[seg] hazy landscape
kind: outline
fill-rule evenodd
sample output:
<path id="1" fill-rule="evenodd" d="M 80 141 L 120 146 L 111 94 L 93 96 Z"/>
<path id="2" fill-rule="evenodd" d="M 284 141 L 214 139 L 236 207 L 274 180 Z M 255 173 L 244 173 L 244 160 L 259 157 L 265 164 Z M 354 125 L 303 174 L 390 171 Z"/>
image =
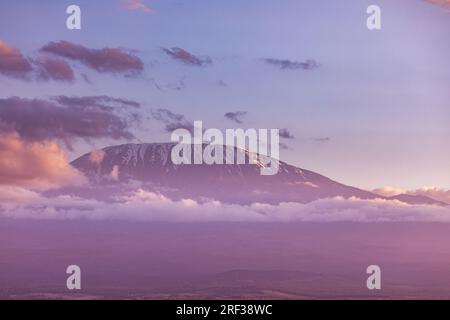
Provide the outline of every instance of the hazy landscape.
<path id="1" fill-rule="evenodd" d="M 288 223 L 153 223 L 70 221 L 24 221 L 2 220 L 0 226 L 0 284 L 1 298 L 48 299 L 124 298 L 129 299 L 218 299 L 346 299 L 363 298 L 375 299 L 450 298 L 450 254 L 447 246 L 450 235 L 450 227 L 446 224 L 418 223 Z M 69 292 L 65 286 L 67 265 L 76 263 L 82 268 L 83 286 L 81 292 Z M 382 290 L 369 291 L 366 287 L 366 266 L 377 263 L 382 269 Z"/>

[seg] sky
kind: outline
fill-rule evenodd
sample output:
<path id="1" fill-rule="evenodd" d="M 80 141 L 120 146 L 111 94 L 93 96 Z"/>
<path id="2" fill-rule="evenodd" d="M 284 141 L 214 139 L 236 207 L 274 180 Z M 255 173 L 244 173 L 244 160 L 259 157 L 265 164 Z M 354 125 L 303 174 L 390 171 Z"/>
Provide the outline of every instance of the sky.
<path id="1" fill-rule="evenodd" d="M 448 0 L 347 1 L 241 0 L 213 1 L 209 0 L 87 1 L 0 1 L 0 124 L 8 120 L 15 123 L 22 139 L 33 141 L 40 137 L 57 139 L 71 160 L 96 148 L 128 142 L 158 142 L 171 140 L 167 129 L 175 122 L 186 125 L 195 120 L 202 120 L 206 128 L 284 128 L 282 160 L 300 167 L 315 171 L 343 183 L 367 189 L 389 186 L 410 189 L 432 186 L 450 189 L 450 58 L 450 6 Z M 80 5 L 82 15 L 82 30 L 67 30 L 65 9 L 72 4 Z M 366 28 L 366 7 L 376 3 L 381 9 L 381 30 L 371 31 Z M 102 106 L 114 104 L 114 112 L 105 108 L 101 114 L 68 98 L 102 96 L 93 103 Z M 55 103 L 73 110 L 60 115 L 57 125 L 44 117 Z M 79 115 L 79 125 L 91 125 L 92 129 L 81 132 L 66 123 Z M 15 106 L 30 107 L 25 116 L 17 113 Z M 24 123 L 21 127 L 16 124 L 27 119 L 37 124 Z M 49 131 L 36 130 L 40 124 Z M 14 63 L 14 69 L 1 59 Z"/>

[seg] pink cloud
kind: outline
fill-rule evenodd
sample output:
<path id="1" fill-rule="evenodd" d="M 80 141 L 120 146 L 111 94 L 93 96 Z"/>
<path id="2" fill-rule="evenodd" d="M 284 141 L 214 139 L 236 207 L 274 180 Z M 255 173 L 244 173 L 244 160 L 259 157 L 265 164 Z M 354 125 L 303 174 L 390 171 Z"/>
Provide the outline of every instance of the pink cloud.
<path id="1" fill-rule="evenodd" d="M 0 185 L 0 203 L 18 203 L 22 204 L 31 203 L 36 203 L 41 197 L 39 193 L 22 187 L 7 185 Z"/>
<path id="2" fill-rule="evenodd" d="M 450 13 L 450 0 L 424 0 L 427 2 L 433 4 L 438 5 L 444 8 L 445 12 Z"/>
<path id="3" fill-rule="evenodd" d="M 446 7 L 450 7 L 450 0 L 426 0 L 427 2 L 438 5 L 444 6 Z"/>
<path id="4" fill-rule="evenodd" d="M 142 2 L 137 0 L 127 0 L 129 1 L 124 1 L 124 7 L 129 10 L 136 10 L 141 11 L 147 13 L 152 13 L 154 12 L 153 9 L 148 6 Z"/>
<path id="5" fill-rule="evenodd" d="M 22 54 L 18 49 L 12 47 L 0 39 L 0 73 L 5 75 L 20 78 L 25 78 L 33 69 L 29 62 Z"/>
<path id="6" fill-rule="evenodd" d="M 40 57 L 34 62 L 38 69 L 38 74 L 40 79 L 46 80 L 50 80 L 50 79 L 54 80 L 65 81 L 71 82 L 75 80 L 74 72 L 68 63 L 62 59 L 45 57 Z"/>
<path id="7" fill-rule="evenodd" d="M 8 185 L 29 186 L 37 188 L 50 188 L 65 185 L 78 185 L 84 183 L 84 176 L 69 164 L 67 160 L 64 152 L 57 144 L 50 142 L 27 142 L 21 139 L 18 134 L 4 134 L 0 136 L 0 185 Z"/>

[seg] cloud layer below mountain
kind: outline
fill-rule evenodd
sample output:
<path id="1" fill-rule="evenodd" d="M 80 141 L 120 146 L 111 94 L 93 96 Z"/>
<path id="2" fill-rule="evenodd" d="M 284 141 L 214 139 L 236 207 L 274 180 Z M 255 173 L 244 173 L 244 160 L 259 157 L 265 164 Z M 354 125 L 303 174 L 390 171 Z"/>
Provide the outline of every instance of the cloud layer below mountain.
<path id="1" fill-rule="evenodd" d="M 191 199 L 171 200 L 162 194 L 138 188 L 117 197 L 112 201 L 107 202 L 66 195 L 50 197 L 22 188 L 9 187 L 0 187 L 1 201 L 0 217 L 42 219 L 76 219 L 150 221 L 189 222 L 207 222 L 211 221 L 234 222 L 289 222 L 293 221 L 316 222 L 450 222 L 450 207 L 445 207 L 422 205 L 409 205 L 396 200 L 385 200 L 381 199 L 365 200 L 355 198 L 345 199 L 341 197 L 317 200 L 307 204 L 288 202 L 273 205 L 262 203 L 254 203 L 250 205 L 241 205 L 227 204 L 212 200 L 200 202 Z"/>

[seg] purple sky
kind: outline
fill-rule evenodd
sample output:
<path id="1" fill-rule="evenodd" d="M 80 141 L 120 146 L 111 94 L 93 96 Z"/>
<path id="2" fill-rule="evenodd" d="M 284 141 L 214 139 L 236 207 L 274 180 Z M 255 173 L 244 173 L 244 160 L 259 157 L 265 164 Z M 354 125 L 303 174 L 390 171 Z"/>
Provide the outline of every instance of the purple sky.
<path id="1" fill-rule="evenodd" d="M 205 127 L 282 128 L 289 133 L 282 141 L 290 148 L 282 151 L 282 160 L 319 172 L 341 182 L 368 189 L 388 185 L 409 189 L 430 186 L 450 188 L 450 125 L 450 93 L 448 89 L 450 80 L 450 14 L 447 7 L 421 0 L 271 1 L 264 0 L 190 1 L 140 1 L 147 7 L 124 1 L 75 1 L 82 9 L 82 30 L 66 30 L 66 7 L 74 1 L 0 1 L 0 58 L 0 116 L 14 121 L 28 119 L 50 129 L 45 133 L 22 122 L 22 132 L 31 137 L 48 134 L 61 139 L 72 159 L 92 149 L 130 141 L 158 142 L 170 140 L 170 134 L 164 130 L 165 123 L 153 117 L 159 108 L 170 110 L 173 118 L 182 121 L 202 120 Z M 37 110 L 51 111 L 60 105 L 71 111 L 61 111 L 57 119 L 63 123 L 70 122 L 73 110 L 96 122 L 85 124 L 94 128 L 80 132 L 73 127 L 63 132 L 57 130 Z M 369 31 L 366 27 L 366 9 L 369 4 L 378 4 L 382 11 L 382 31 Z M 68 99 L 85 96 L 102 96 L 92 101 Z M 22 104 L 28 118 L 11 108 Z M 37 100 L 9 100 L 14 96 Z M 17 48 L 17 52 L 11 53 L 8 48 Z"/>

